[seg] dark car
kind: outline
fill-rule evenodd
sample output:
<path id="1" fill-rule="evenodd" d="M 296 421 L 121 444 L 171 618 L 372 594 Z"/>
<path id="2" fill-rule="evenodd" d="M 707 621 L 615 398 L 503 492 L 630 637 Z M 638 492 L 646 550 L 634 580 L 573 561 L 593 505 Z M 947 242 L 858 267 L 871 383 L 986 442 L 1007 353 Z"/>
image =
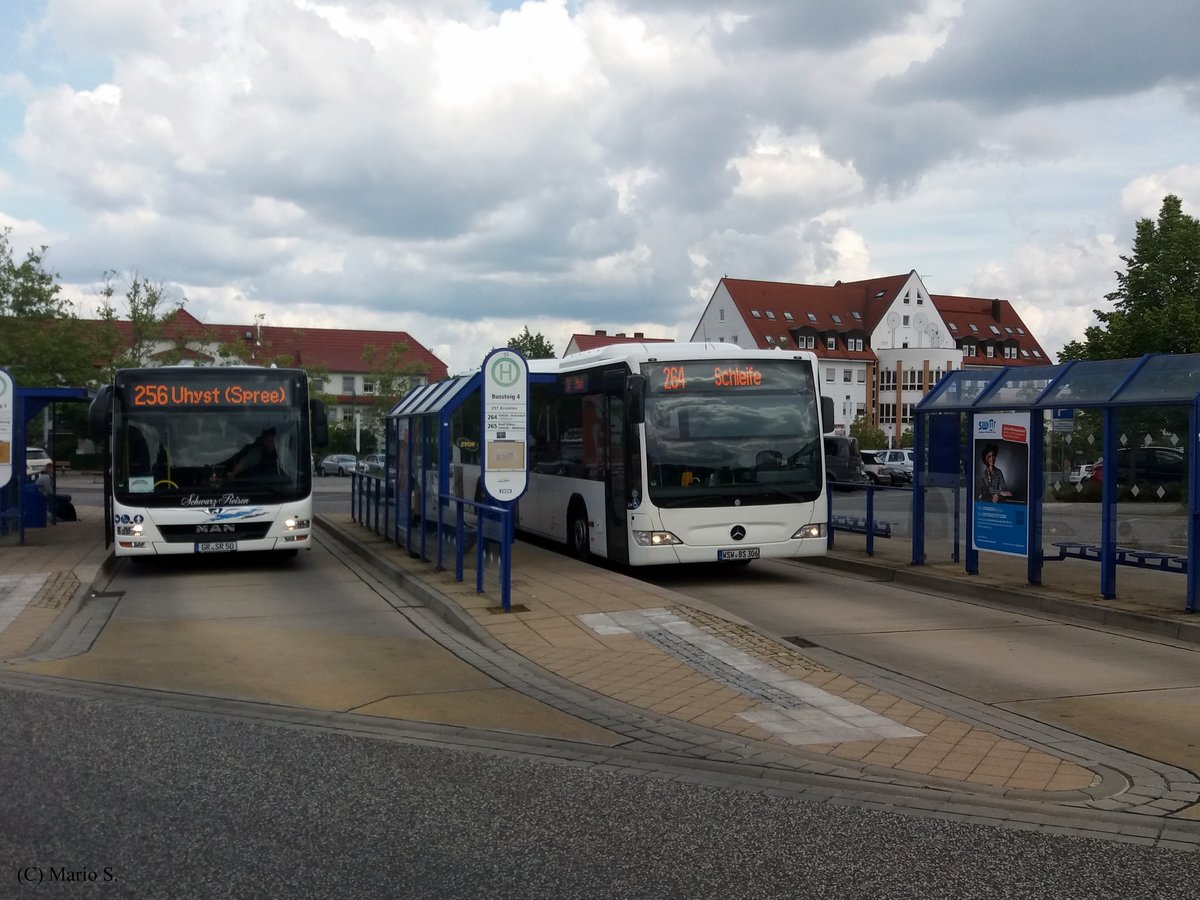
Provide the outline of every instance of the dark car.
<path id="1" fill-rule="evenodd" d="M 826 467 L 826 477 L 828 481 L 842 484 L 861 485 L 870 484 L 870 478 L 864 468 L 857 439 L 834 435 L 824 435 L 824 452 Z"/>
<path id="2" fill-rule="evenodd" d="M 1187 481 L 1187 463 L 1183 451 L 1177 448 L 1156 446 L 1122 448 L 1117 451 L 1117 483 L 1149 483 L 1158 484 Z M 1096 481 L 1103 481 L 1104 460 L 1099 460 L 1093 465 L 1090 477 Z"/>

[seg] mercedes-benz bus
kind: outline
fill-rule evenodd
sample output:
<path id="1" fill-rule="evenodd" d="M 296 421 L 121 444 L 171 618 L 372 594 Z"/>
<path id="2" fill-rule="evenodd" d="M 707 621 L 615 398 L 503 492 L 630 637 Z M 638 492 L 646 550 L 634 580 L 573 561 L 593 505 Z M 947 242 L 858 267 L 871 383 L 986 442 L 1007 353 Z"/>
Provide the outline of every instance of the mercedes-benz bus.
<path id="1" fill-rule="evenodd" d="M 313 507 L 313 447 L 327 444 L 327 423 L 322 402 L 309 399 L 307 374 L 302 370 L 243 366 L 231 367 L 171 366 L 118 370 L 111 385 L 102 386 L 89 409 L 89 431 L 105 453 L 106 533 L 118 556 L 141 557 L 165 555 L 276 551 L 292 555 L 311 546 Z"/>
<path id="2" fill-rule="evenodd" d="M 815 354 L 802 351 L 745 350 L 730 344 L 666 343 L 614 345 L 553 360 L 530 360 L 528 488 L 517 504 L 517 529 L 562 543 L 581 559 L 591 555 L 633 566 L 703 562 L 745 563 L 755 559 L 821 555 L 827 548 L 827 507 L 822 422 L 832 428 L 832 401 L 819 393 Z M 481 429 L 478 403 L 469 403 L 450 422 L 457 470 L 454 489 L 467 499 L 480 497 L 478 452 Z"/>

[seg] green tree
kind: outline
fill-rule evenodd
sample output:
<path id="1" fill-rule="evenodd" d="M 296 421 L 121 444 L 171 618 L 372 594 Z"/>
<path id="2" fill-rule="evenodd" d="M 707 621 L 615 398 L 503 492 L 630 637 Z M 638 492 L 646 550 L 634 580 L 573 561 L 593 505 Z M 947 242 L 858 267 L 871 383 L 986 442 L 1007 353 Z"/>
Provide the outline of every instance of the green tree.
<path id="1" fill-rule="evenodd" d="M 1148 353 L 1200 353 L 1200 221 L 1183 213 L 1179 196 L 1166 195 L 1156 221 L 1146 218 L 1138 221 L 1131 256 L 1121 256 L 1127 267 L 1124 272 L 1116 272 L 1118 287 L 1105 298 L 1114 304 L 1112 311 L 1094 310 L 1100 324 L 1087 327 L 1083 340 L 1069 342 L 1059 356 L 1064 360 L 1129 358 Z"/>
<path id="2" fill-rule="evenodd" d="M 365 427 L 374 437 L 382 436 L 386 415 L 409 390 L 428 375 L 428 366 L 423 362 L 408 359 L 409 344 L 397 341 L 384 351 L 373 345 L 364 346 L 362 357 L 371 369 L 365 379 L 375 385 L 370 406 L 364 411 L 366 420 Z"/>
<path id="3" fill-rule="evenodd" d="M 45 266 L 46 246 L 28 252 L 21 262 L 14 258 L 9 240 L 11 229 L 6 227 L 0 233 L 0 364 L 9 370 L 19 385 L 44 387 L 89 386 L 95 382 L 96 374 L 93 354 L 90 350 L 87 330 L 75 315 L 70 302 L 62 297 L 57 275 Z"/>
<path id="4" fill-rule="evenodd" d="M 864 415 L 859 415 L 851 424 L 849 428 L 850 437 L 857 439 L 860 448 L 871 449 L 882 449 L 887 447 L 887 436 L 881 429 L 869 423 Z"/>
<path id="5" fill-rule="evenodd" d="M 548 359 L 557 357 L 553 346 L 542 333 L 532 334 L 526 324 L 522 333 L 510 338 L 506 346 L 521 353 L 527 359 Z"/>
<path id="6" fill-rule="evenodd" d="M 121 317 L 114 301 L 116 272 L 106 271 L 96 315 L 101 323 L 96 332 L 100 358 L 111 361 L 102 370 L 107 381 L 118 368 L 136 367 L 149 364 L 157 346 L 163 339 L 165 323 L 186 304 L 186 298 L 168 299 L 165 286 L 133 273 L 124 297 L 124 316 L 129 325 L 127 335 L 118 324 Z M 154 360 L 162 364 L 178 363 L 183 357 L 184 343 L 179 338 L 170 349 L 155 356 Z"/>

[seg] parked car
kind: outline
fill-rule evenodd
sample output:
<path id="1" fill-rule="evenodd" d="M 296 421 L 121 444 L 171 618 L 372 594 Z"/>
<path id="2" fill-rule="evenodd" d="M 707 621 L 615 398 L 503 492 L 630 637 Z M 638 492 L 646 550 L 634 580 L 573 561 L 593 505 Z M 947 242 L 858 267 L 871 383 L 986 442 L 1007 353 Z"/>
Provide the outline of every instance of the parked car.
<path id="1" fill-rule="evenodd" d="M 903 449 L 898 448 L 875 451 L 878 459 L 885 464 L 901 470 L 905 473 L 905 480 L 909 482 L 913 481 L 914 459 L 914 451 L 910 449 Z"/>
<path id="2" fill-rule="evenodd" d="M 824 452 L 826 467 L 826 477 L 828 481 L 845 484 L 864 485 L 871 482 L 863 466 L 857 439 L 833 435 L 824 435 Z"/>
<path id="3" fill-rule="evenodd" d="M 45 449 L 33 447 L 26 447 L 26 472 L 27 476 L 33 476 L 40 475 L 47 467 L 52 459 Z"/>
<path id="4" fill-rule="evenodd" d="M 1117 483 L 1150 483 L 1157 484 L 1187 481 L 1187 464 L 1183 451 L 1174 447 L 1145 446 L 1141 447 L 1120 448 L 1117 452 Z M 1097 482 L 1103 480 L 1104 460 L 1098 460 L 1092 467 L 1090 477 Z"/>
<path id="5" fill-rule="evenodd" d="M 1068 474 L 1068 481 L 1073 484 L 1087 481 L 1092 477 L 1094 469 L 1094 464 L 1082 464 L 1071 469 Z"/>
<path id="6" fill-rule="evenodd" d="M 318 475 L 325 476 L 329 475 L 346 476 L 355 471 L 357 464 L 356 456 L 349 454 L 331 454 L 323 458 L 318 468 Z"/>
<path id="7" fill-rule="evenodd" d="M 382 475 L 385 461 L 385 455 L 381 453 L 374 453 L 363 457 L 357 461 L 357 471 L 360 473 L 368 473 L 378 475 Z"/>
<path id="8" fill-rule="evenodd" d="M 894 483 L 893 471 L 890 467 L 878 460 L 875 452 L 862 450 L 860 455 L 864 469 L 872 483 L 890 485 Z"/>

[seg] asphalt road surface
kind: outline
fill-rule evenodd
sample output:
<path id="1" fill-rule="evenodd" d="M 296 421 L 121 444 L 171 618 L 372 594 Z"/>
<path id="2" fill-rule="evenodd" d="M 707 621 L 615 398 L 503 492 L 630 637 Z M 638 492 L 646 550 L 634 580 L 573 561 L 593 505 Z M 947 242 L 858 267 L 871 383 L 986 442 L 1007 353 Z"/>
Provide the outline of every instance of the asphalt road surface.
<path id="1" fill-rule="evenodd" d="M 112 698 L 9 687 L 0 681 L 0 757 L 4 762 L 4 802 L 0 807 L 0 896 L 79 896 L 80 880 L 94 881 L 113 897 L 723 898 L 1010 898 L 1196 898 L 1196 854 L 915 817 L 668 780 L 668 773 L 586 770 L 484 750 L 468 751 L 243 718 L 158 708 L 152 698 Z"/>

